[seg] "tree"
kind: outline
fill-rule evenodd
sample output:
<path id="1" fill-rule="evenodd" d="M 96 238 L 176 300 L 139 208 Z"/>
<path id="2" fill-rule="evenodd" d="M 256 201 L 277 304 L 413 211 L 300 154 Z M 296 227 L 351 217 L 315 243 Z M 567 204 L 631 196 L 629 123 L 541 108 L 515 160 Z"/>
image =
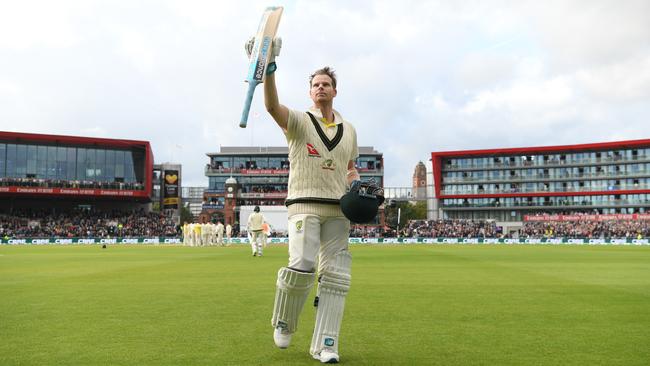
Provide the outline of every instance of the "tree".
<path id="1" fill-rule="evenodd" d="M 386 222 L 390 227 L 395 228 L 397 225 L 397 221 L 398 209 L 400 212 L 400 221 L 399 225 L 402 229 L 409 220 L 422 220 L 426 219 L 427 211 L 426 201 L 418 201 L 414 204 L 408 201 L 394 201 L 385 206 Z"/>
<path id="2" fill-rule="evenodd" d="M 181 225 L 185 223 L 185 222 L 192 223 L 194 219 L 192 214 L 188 207 L 183 205 L 180 210 L 180 219 Z"/>

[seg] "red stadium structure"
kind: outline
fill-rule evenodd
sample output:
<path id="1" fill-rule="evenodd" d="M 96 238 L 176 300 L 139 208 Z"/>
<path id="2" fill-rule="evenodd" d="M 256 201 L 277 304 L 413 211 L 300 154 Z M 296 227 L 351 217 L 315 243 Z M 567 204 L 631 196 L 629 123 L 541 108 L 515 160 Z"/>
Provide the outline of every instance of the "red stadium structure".
<path id="1" fill-rule="evenodd" d="M 152 179 L 154 159 L 150 143 L 144 141 L 8 132 L 0 131 L 0 202 L 4 209 L 31 207 L 67 206 L 74 207 L 81 205 L 109 208 L 128 208 L 150 203 L 152 195 Z"/>
<path id="2" fill-rule="evenodd" d="M 525 221 L 533 215 L 575 212 L 605 215 L 620 214 L 646 214 L 650 205 L 650 139 L 636 140 L 573 145 L 436 152 L 431 153 L 434 185 L 434 211 L 438 218 L 479 219 L 492 219 L 505 222 Z"/>

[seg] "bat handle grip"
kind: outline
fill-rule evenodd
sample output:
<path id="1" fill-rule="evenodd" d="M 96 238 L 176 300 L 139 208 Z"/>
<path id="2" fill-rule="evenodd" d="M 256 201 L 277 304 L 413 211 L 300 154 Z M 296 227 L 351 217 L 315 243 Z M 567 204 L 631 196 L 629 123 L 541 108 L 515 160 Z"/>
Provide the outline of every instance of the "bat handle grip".
<path id="1" fill-rule="evenodd" d="M 244 107 L 242 114 L 241 120 L 239 124 L 240 128 L 246 128 L 251 105 L 255 89 L 258 83 L 254 82 L 250 82 L 249 80 L 249 85 L 245 100 Z"/>

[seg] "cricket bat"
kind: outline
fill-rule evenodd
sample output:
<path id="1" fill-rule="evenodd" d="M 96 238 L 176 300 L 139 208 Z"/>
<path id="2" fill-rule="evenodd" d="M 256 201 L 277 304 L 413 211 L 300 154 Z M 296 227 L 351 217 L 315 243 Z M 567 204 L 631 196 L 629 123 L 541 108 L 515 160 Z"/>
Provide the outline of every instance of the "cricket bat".
<path id="1" fill-rule="evenodd" d="M 256 34 L 253 49 L 249 61 L 248 73 L 245 81 L 248 83 L 248 87 L 241 119 L 239 126 L 243 128 L 247 127 L 247 122 L 254 93 L 256 87 L 265 81 L 269 58 L 272 51 L 272 42 L 275 36 L 283 10 L 282 6 L 276 6 L 272 7 L 267 7 L 263 14 Z"/>

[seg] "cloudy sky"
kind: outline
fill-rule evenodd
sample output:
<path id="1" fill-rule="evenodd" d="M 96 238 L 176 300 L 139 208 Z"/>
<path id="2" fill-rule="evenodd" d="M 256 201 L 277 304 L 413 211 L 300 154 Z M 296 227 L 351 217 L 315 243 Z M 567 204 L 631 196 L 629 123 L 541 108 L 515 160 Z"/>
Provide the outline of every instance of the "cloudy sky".
<path id="1" fill-rule="evenodd" d="M 273 1 L 194 1 L 190 0 L 122 1 L 23 1 L 0 0 L 0 130 L 23 132 L 120 138 L 152 141 L 156 162 L 182 162 L 184 185 L 207 186 L 203 171 L 207 152 L 217 152 L 221 146 L 285 146 L 283 134 L 264 111 L 261 87 L 256 94 L 247 130 L 237 127 L 244 99 L 247 62 L 242 43 L 255 32 L 263 9 L 270 4 L 286 6 L 279 30 L 284 45 L 278 63 L 277 83 L 282 104 L 300 110 L 309 107 L 307 76 L 322 65 L 332 65 L 340 76 L 335 107 L 357 127 L 360 145 L 373 146 L 385 155 L 386 186 L 409 186 L 416 162 L 428 160 L 431 151 L 553 145 L 650 138 L 650 1 L 567 1 Z"/>

